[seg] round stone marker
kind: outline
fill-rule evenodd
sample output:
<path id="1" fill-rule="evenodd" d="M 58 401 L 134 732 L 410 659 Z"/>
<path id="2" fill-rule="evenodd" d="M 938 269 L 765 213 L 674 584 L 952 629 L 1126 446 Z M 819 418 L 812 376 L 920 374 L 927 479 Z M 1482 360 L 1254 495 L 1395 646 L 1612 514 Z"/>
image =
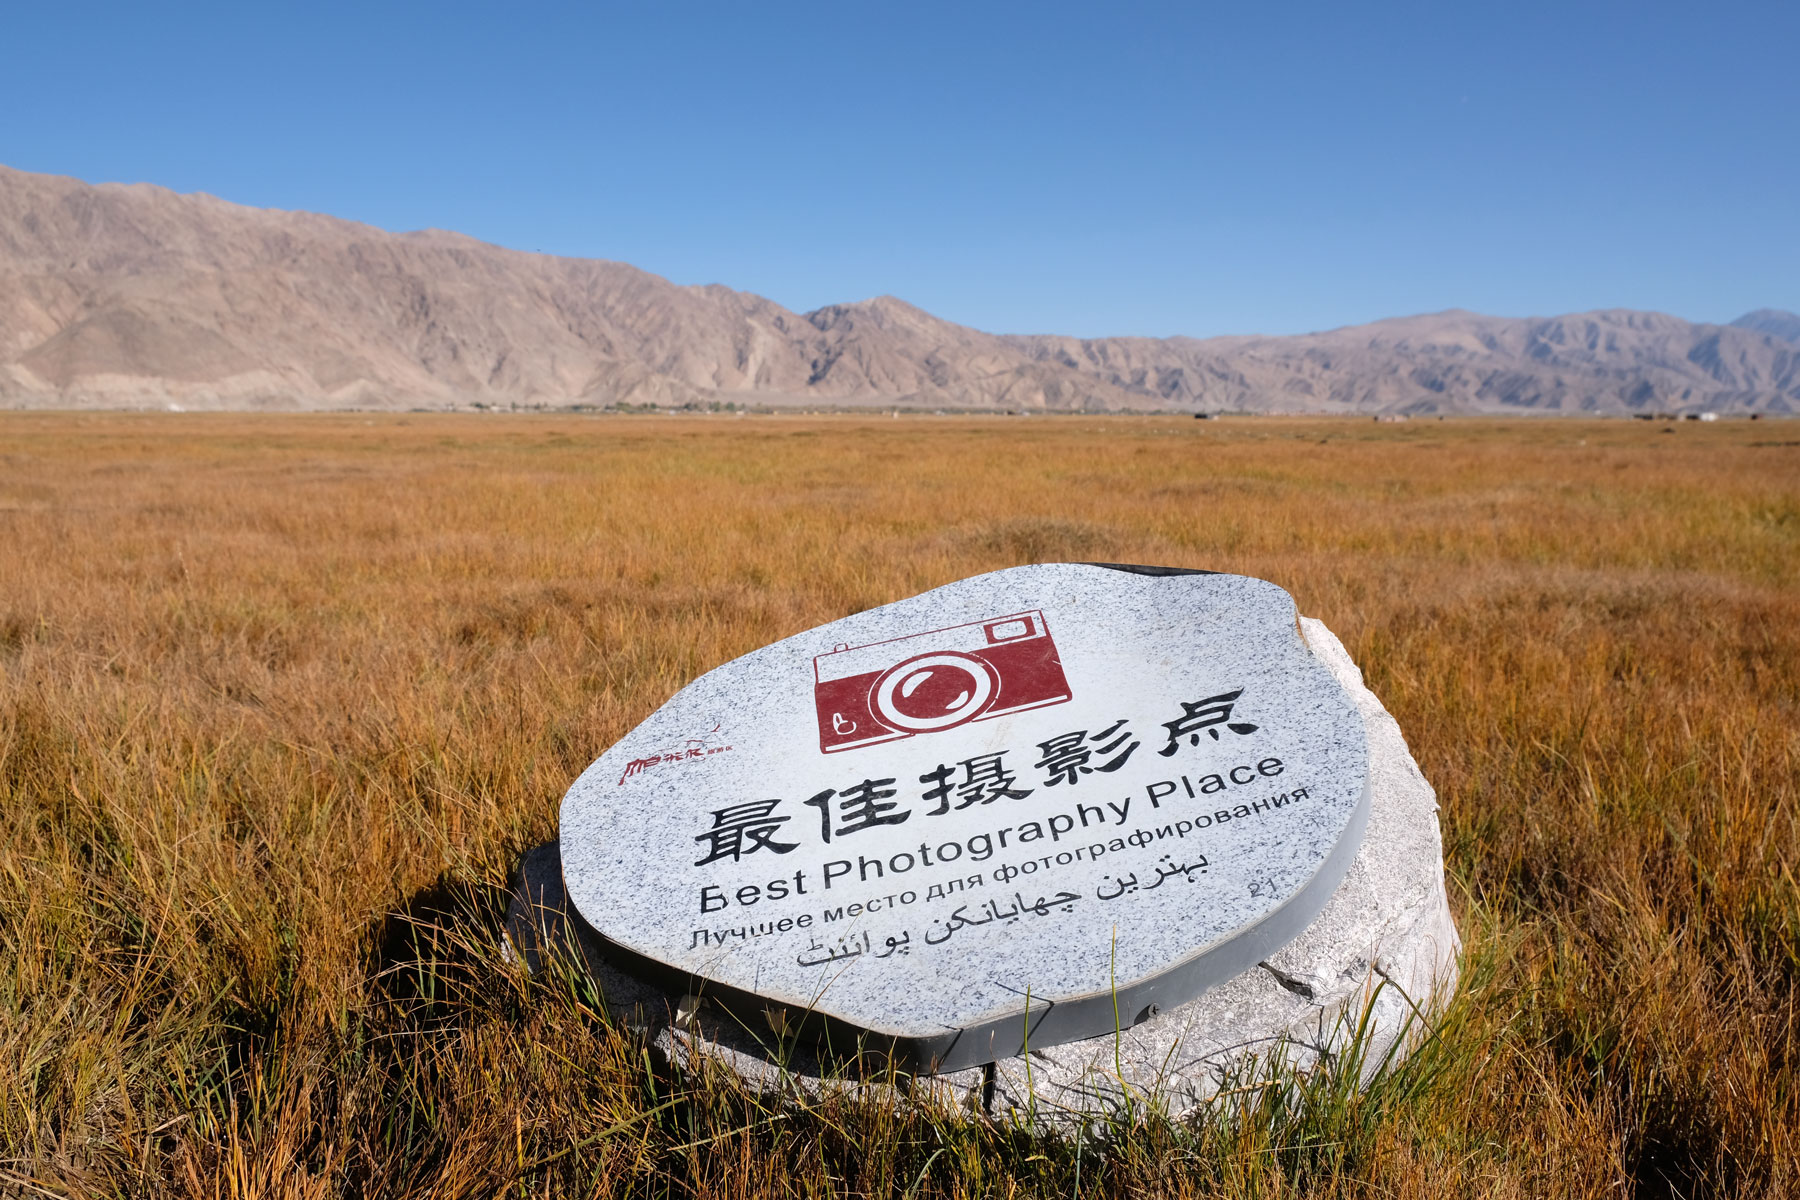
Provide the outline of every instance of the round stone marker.
<path id="1" fill-rule="evenodd" d="M 981 575 L 788 638 L 701 676 L 595 762 L 564 797 L 560 847 L 566 895 L 613 959 L 640 977 L 711 1000 L 755 1026 L 814 1035 L 837 1047 L 882 1047 L 917 1072 L 946 1072 L 1133 1026 L 1267 959 L 1318 917 L 1357 854 L 1368 813 L 1369 760 L 1363 723 L 1344 688 L 1301 640 L 1293 600 L 1276 585 L 1238 576 L 1053 563 Z"/>

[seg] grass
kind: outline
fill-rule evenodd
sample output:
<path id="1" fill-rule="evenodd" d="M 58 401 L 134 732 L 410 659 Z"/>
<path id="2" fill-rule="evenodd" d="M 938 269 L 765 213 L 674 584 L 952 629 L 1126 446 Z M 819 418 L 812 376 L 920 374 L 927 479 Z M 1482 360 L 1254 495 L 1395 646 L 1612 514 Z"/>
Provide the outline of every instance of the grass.
<path id="1" fill-rule="evenodd" d="M 1656 426 L 1638 423 L 956 418 L 0 415 L 0 1196 L 1200 1196 L 1774 1196 L 1800 1193 L 1800 824 L 1800 446 L 1783 423 Z M 606 1018 L 581 978 L 522 978 L 496 952 L 506 873 L 523 849 L 552 835 L 561 792 L 589 761 L 693 676 L 772 639 L 984 569 L 1056 559 L 1131 561 L 1226 569 L 1276 580 L 1341 636 L 1403 727 L 1442 804 L 1453 906 L 1468 945 L 1464 986 L 1427 1047 L 1361 1094 L 1339 1073 L 1241 1091 L 1238 1120 L 1119 1120 L 1088 1141 L 1052 1144 L 949 1108 L 834 1096 L 792 1107 L 757 1099 L 717 1072 L 674 1077 Z"/>

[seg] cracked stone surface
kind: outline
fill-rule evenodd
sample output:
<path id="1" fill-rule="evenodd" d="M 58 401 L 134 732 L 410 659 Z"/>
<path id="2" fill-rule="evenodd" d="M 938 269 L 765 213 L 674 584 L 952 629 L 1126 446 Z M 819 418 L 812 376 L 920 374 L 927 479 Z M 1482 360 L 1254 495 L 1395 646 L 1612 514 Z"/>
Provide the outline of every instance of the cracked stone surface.
<path id="1" fill-rule="evenodd" d="M 1102 1115 L 1130 1098 L 1181 1117 L 1265 1059 L 1276 1056 L 1301 1070 L 1345 1048 L 1366 1010 L 1365 1073 L 1403 1055 L 1427 1016 L 1455 987 L 1460 942 L 1446 900 L 1435 794 L 1412 757 L 1397 724 L 1367 687 L 1342 644 L 1322 623 L 1301 618 L 1305 643 L 1351 696 L 1366 733 L 1371 791 L 1367 831 L 1349 871 L 1314 922 L 1266 961 L 1128 1029 L 1003 1059 L 992 1065 L 909 1081 L 906 1086 L 1049 1128 L 1072 1128 L 1084 1117 Z M 703 1055 L 727 1065 L 753 1086 L 769 1090 L 890 1085 L 853 1082 L 841 1064 L 824 1065 L 806 1046 L 782 1046 L 771 1027 L 754 1028 L 710 1005 L 639 981 L 612 967 L 562 891 L 559 850 L 554 842 L 527 854 L 507 933 L 532 969 L 541 969 L 547 953 L 572 953 L 593 977 L 614 1016 L 648 1033 L 659 1052 L 684 1068 Z"/>

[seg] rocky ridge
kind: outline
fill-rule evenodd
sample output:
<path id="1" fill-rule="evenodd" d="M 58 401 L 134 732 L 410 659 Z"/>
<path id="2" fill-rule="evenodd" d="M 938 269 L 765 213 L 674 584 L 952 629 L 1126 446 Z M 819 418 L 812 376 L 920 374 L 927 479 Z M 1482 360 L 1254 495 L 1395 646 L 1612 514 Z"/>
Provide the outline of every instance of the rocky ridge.
<path id="1" fill-rule="evenodd" d="M 94 185 L 0 167 L 0 407 L 425 408 L 723 404 L 1041 410 L 1150 410 L 1361 413 L 1722 411 L 1786 413 L 1800 410 L 1800 316 L 1763 309 L 1729 325 L 1698 324 L 1658 313 L 1612 310 L 1545 318 L 1502 318 L 1452 311 L 1298 336 L 1158 339 L 994 335 L 951 323 L 889 296 L 798 314 L 762 297 L 720 286 L 683 287 L 625 264 L 518 252 L 439 230 L 397 234 L 322 215 L 257 209 L 146 185 Z"/>

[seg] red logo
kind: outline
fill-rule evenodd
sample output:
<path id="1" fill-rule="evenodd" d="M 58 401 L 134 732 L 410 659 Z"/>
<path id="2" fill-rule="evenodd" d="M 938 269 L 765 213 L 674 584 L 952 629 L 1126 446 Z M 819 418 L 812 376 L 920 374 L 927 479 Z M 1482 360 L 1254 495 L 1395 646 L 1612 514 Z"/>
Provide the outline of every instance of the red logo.
<path id="1" fill-rule="evenodd" d="M 1039 610 L 1025 612 L 856 647 L 841 645 L 815 658 L 815 696 L 822 752 L 828 753 L 948 729 L 970 722 L 1065 702 L 1072 697 L 1058 654 Z"/>
<path id="2" fill-rule="evenodd" d="M 633 760 L 626 765 L 617 786 L 621 786 L 629 779 L 650 768 L 669 763 L 688 761 L 732 750 L 730 745 L 719 744 L 710 736 L 719 732 L 721 726 L 717 726 L 705 737 L 689 738 L 680 746 Z"/>

